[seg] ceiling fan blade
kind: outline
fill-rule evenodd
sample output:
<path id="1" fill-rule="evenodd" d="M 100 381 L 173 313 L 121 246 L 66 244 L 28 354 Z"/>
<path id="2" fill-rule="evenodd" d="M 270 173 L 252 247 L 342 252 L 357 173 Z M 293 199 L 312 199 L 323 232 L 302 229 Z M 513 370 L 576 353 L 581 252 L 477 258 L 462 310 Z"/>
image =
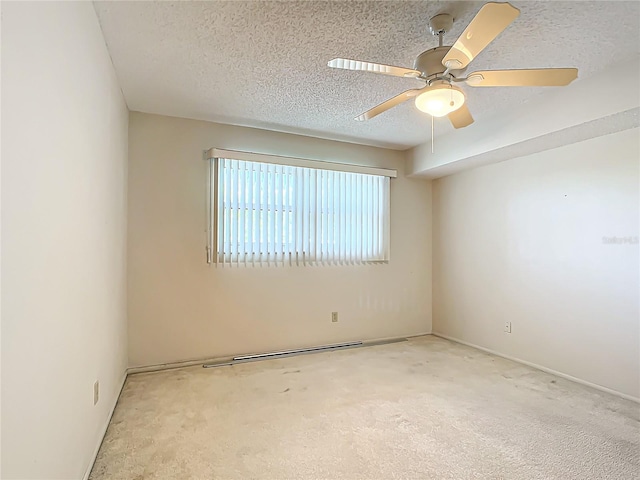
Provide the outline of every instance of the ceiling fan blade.
<path id="1" fill-rule="evenodd" d="M 455 70 L 463 69 L 490 43 L 518 17 L 520 11 L 508 3 L 487 3 L 480 10 L 460 36 L 442 60 L 442 64 L 446 67 Z"/>
<path id="2" fill-rule="evenodd" d="M 334 58 L 327 63 L 329 67 L 333 68 L 357 71 L 364 71 L 394 76 L 403 77 L 415 78 L 420 76 L 422 73 L 412 69 L 361 61 L 339 58 Z"/>
<path id="3" fill-rule="evenodd" d="M 474 72 L 468 75 L 466 83 L 471 86 L 487 87 L 504 86 L 563 86 L 567 85 L 577 78 L 578 70 L 575 68 L 549 68 L 547 69 L 498 70 L 488 71 L 480 71 Z"/>
<path id="4" fill-rule="evenodd" d="M 356 117 L 355 120 L 362 121 L 368 120 L 405 101 L 416 96 L 429 87 L 423 87 L 425 88 L 408 90 L 378 105 Z"/>
<path id="5" fill-rule="evenodd" d="M 474 122 L 474 120 L 466 104 L 463 104 L 460 108 L 448 114 L 448 117 L 455 129 L 463 128 L 469 125 Z"/>

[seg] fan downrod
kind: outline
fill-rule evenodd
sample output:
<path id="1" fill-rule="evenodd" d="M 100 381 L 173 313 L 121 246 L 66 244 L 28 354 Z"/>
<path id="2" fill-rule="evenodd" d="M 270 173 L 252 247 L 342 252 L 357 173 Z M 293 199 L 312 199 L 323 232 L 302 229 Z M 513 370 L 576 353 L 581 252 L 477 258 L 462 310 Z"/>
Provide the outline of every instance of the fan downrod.
<path id="1" fill-rule="evenodd" d="M 438 36 L 439 42 L 439 46 L 443 46 L 443 35 L 452 28 L 454 19 L 450 14 L 442 13 L 444 14 L 439 14 L 433 17 L 429 20 L 429 29 L 432 35 Z"/>
<path id="2" fill-rule="evenodd" d="M 414 63 L 414 69 L 422 73 L 421 78 L 429 81 L 441 79 L 446 69 L 442 64 L 442 60 L 449 50 L 450 46 L 443 46 L 443 35 L 452 28 L 454 19 L 452 15 L 446 13 L 442 13 L 432 17 L 429 21 L 429 29 L 432 35 L 437 36 L 439 41 L 439 46 L 421 53 L 416 59 Z"/>

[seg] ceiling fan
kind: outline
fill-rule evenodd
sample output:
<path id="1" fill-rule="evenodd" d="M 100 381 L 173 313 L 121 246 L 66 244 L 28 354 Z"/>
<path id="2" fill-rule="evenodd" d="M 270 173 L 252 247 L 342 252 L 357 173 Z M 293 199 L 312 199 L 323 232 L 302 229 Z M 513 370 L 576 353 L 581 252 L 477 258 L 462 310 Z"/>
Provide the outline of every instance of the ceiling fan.
<path id="1" fill-rule="evenodd" d="M 533 86 L 565 86 L 577 78 L 578 69 L 574 68 L 557 68 L 477 71 L 464 76 L 465 71 L 470 62 L 519 16 L 520 11 L 508 3 L 491 3 L 484 4 L 453 46 L 443 46 L 443 35 L 453 26 L 453 17 L 448 14 L 440 14 L 430 19 L 429 26 L 431 33 L 439 38 L 439 46 L 423 52 L 416 58 L 413 69 L 342 58 L 335 58 L 328 62 L 329 67 L 348 70 L 364 71 L 400 77 L 416 78 L 427 82 L 425 87 L 408 90 L 378 105 L 356 117 L 358 121 L 368 120 L 405 101 L 415 97 L 416 107 L 434 117 L 447 116 L 455 128 L 461 128 L 470 125 L 474 120 L 465 103 L 466 98 L 463 90 L 455 84 L 461 83 L 474 87 Z"/>

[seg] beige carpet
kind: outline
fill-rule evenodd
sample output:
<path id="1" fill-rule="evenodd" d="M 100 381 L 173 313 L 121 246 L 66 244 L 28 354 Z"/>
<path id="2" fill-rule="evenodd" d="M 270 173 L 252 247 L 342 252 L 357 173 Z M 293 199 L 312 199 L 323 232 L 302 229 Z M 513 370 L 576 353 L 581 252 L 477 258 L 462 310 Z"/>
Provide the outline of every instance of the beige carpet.
<path id="1" fill-rule="evenodd" d="M 129 376 L 90 479 L 435 479 L 640 479 L 640 405 L 430 335 L 401 343 L 286 358 L 212 369 L 198 367 Z"/>

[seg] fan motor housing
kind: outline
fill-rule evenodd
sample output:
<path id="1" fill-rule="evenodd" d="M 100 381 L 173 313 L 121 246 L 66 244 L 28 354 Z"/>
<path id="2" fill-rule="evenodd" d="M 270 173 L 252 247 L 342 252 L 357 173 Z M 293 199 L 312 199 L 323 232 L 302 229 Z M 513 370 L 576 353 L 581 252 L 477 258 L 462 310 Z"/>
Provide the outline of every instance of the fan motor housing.
<path id="1" fill-rule="evenodd" d="M 426 79 L 440 75 L 447 69 L 442 65 L 442 60 L 450 49 L 450 46 L 439 46 L 423 52 L 417 57 L 414 63 L 414 69 L 422 73 L 421 77 Z"/>

